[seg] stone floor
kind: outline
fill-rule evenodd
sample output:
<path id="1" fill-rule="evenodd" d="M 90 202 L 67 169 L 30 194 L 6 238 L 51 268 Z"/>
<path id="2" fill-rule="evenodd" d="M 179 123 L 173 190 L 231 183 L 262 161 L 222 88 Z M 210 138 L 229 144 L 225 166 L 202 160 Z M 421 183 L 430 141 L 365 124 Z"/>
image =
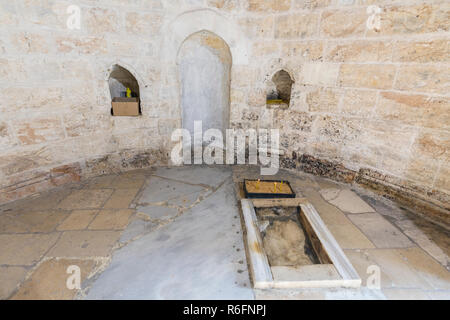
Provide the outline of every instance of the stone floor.
<path id="1" fill-rule="evenodd" d="M 259 178 L 259 168 L 246 166 L 224 167 L 196 167 L 147 169 L 99 177 L 0 207 L 0 299 L 265 299 L 450 299 L 450 232 L 365 190 L 305 174 L 282 171 L 273 179 L 289 180 L 297 195 L 306 197 L 313 204 L 359 274 L 362 280 L 362 289 L 255 290 L 251 288 L 242 234 L 242 223 L 237 199 L 242 196 L 238 187 L 243 178 Z M 373 264 L 381 269 L 381 289 L 367 288 L 368 268 Z M 66 283 L 71 275 L 67 271 L 70 266 L 77 266 L 81 272 L 81 289 L 68 290 Z"/>

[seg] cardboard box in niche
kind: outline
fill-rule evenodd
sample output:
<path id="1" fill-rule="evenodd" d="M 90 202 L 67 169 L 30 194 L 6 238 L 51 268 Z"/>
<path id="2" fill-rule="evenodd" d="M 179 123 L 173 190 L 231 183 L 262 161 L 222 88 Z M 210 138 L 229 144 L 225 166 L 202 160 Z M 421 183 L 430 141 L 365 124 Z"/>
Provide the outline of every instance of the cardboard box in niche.
<path id="1" fill-rule="evenodd" d="M 137 98 L 129 98 L 115 97 L 112 101 L 112 112 L 114 116 L 139 116 L 139 99 Z"/>

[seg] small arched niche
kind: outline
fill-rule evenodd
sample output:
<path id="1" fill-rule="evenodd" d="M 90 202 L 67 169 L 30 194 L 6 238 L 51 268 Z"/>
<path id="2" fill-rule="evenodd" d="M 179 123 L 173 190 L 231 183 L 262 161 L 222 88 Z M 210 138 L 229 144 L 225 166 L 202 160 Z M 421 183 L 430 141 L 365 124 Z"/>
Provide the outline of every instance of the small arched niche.
<path id="1" fill-rule="evenodd" d="M 288 72 L 284 70 L 280 70 L 274 74 L 271 81 L 269 82 L 268 86 L 266 103 L 268 107 L 277 108 L 288 108 L 290 103 L 291 96 L 292 86 L 294 82 Z"/>
<path id="2" fill-rule="evenodd" d="M 140 91 L 138 82 L 131 72 L 119 65 L 113 65 L 108 81 L 112 103 L 111 115 L 132 116 L 141 115 L 140 102 Z"/>

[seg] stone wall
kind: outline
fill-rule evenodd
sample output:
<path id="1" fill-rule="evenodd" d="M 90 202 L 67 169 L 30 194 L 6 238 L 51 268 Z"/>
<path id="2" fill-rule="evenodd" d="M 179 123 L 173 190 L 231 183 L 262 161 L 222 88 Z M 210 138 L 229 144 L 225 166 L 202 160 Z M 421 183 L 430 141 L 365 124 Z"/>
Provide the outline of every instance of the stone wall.
<path id="1" fill-rule="evenodd" d="M 111 171 L 167 163 L 171 147 L 170 136 L 173 129 L 181 126 L 180 91 L 176 60 L 179 47 L 189 35 L 204 30 L 212 31 L 227 43 L 232 54 L 230 123 L 232 127 L 280 127 L 283 148 L 288 156 L 283 163 L 297 163 L 300 169 L 307 167 L 298 159 L 317 159 L 319 168 L 322 161 L 355 173 L 362 172 L 384 186 L 401 188 L 444 210 L 449 210 L 450 174 L 449 34 L 450 6 L 449 1 L 383 0 L 136 0 L 124 2 L 119 0 L 81 1 L 24 0 L 8 1 L 0 0 L 0 202 L 7 202 L 70 181 Z M 142 116 L 134 118 L 110 116 L 109 72 L 116 63 L 132 73 L 139 82 Z M 266 89 L 274 74 L 281 69 L 288 71 L 294 81 L 289 110 L 266 109 Z M 69 5 L 77 5 L 81 10 L 81 28 L 73 30 L 67 27 Z M 368 28 L 368 5 L 380 6 L 380 27 Z"/>

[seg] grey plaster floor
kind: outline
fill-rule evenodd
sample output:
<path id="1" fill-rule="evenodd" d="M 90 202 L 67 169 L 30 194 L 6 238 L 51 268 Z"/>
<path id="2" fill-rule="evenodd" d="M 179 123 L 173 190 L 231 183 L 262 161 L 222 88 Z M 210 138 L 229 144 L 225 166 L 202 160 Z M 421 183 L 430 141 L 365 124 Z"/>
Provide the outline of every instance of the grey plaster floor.
<path id="1" fill-rule="evenodd" d="M 142 211 L 152 220 L 167 219 L 168 223 L 132 242 L 115 252 L 111 263 L 90 288 L 87 299 L 253 299 L 253 293 L 249 281 L 238 208 L 231 177 L 231 170 L 226 168 L 194 168 L 194 170 L 178 169 L 159 169 L 147 182 L 137 201 L 137 210 L 138 214 Z M 176 220 L 174 213 L 170 214 L 170 209 L 179 211 Z"/>

